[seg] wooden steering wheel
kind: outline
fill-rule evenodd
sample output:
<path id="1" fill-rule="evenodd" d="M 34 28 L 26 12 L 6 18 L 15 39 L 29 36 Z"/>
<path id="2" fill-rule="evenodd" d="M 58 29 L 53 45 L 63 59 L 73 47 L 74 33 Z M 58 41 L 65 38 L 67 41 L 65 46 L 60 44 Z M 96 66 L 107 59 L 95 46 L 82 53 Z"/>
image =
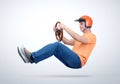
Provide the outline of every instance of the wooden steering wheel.
<path id="1" fill-rule="evenodd" d="M 58 22 L 60 21 L 56 22 L 55 27 L 57 28 L 55 32 L 56 39 L 60 42 L 62 40 L 63 36 L 63 29 L 60 29 L 59 26 L 60 22 Z"/>

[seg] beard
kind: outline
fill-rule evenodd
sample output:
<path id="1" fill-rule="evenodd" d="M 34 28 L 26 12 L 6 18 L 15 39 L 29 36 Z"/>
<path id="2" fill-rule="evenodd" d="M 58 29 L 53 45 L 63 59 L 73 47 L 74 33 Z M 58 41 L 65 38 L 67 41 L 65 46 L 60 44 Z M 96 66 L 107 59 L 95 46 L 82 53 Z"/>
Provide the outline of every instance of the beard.
<path id="1" fill-rule="evenodd" d="M 83 33 L 85 32 L 86 28 L 85 28 L 81 30 Z"/>

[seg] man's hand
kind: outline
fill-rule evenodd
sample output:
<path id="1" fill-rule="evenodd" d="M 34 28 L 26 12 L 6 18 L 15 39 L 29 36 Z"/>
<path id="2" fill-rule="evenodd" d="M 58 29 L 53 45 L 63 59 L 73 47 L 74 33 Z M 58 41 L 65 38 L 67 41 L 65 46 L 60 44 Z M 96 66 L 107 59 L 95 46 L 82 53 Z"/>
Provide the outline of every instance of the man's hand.
<path id="1" fill-rule="evenodd" d="M 56 32 L 56 30 L 61 29 L 60 26 L 60 22 L 58 22 L 60 21 L 56 22 L 55 26 L 53 28 L 54 32 Z"/>
<path id="2" fill-rule="evenodd" d="M 60 23 L 59 26 L 61 29 L 65 29 L 67 27 L 62 23 Z"/>
<path id="3" fill-rule="evenodd" d="M 58 27 L 53 27 L 53 31 L 56 32 L 57 28 Z"/>

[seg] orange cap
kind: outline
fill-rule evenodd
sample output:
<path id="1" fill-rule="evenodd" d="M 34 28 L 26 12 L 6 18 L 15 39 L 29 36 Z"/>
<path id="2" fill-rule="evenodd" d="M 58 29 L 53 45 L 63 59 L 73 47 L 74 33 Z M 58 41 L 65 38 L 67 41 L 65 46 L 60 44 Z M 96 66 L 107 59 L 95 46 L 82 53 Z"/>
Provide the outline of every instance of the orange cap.
<path id="1" fill-rule="evenodd" d="M 84 21 L 86 24 L 86 28 L 91 28 L 93 23 L 93 21 L 91 17 L 86 15 L 82 16 L 78 19 L 74 21 L 76 21 L 80 22 Z"/>

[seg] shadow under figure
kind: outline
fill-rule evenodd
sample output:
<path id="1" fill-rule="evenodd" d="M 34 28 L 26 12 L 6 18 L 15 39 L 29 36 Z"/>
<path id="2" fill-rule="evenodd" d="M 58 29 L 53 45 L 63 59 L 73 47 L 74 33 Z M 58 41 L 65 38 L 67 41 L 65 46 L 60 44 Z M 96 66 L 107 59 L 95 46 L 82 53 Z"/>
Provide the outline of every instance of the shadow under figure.
<path id="1" fill-rule="evenodd" d="M 57 38 L 58 42 L 55 42 L 47 45 L 37 51 L 33 52 L 28 51 L 24 46 L 20 47 L 17 47 L 18 53 L 25 63 L 37 63 L 50 57 L 50 56 L 54 56 L 60 60 L 63 64 L 70 68 L 78 69 L 79 68 L 83 67 L 86 63 L 96 43 L 96 37 L 91 31 L 92 24 L 93 22 L 91 18 L 92 17 L 90 17 L 86 15 L 83 16 L 76 20 L 75 21 L 79 22 L 80 26 L 80 30 L 83 32 L 83 35 L 81 35 L 75 32 L 68 27 L 62 23 L 61 22 L 57 22 L 53 29 L 54 29 L 56 37 L 56 40 Z M 64 30 L 73 38 L 71 39 L 67 39 L 63 34 L 63 30 Z M 73 48 L 72 50 L 68 48 L 65 44 L 73 46 Z M 61 40 L 63 43 L 60 42 Z"/>

